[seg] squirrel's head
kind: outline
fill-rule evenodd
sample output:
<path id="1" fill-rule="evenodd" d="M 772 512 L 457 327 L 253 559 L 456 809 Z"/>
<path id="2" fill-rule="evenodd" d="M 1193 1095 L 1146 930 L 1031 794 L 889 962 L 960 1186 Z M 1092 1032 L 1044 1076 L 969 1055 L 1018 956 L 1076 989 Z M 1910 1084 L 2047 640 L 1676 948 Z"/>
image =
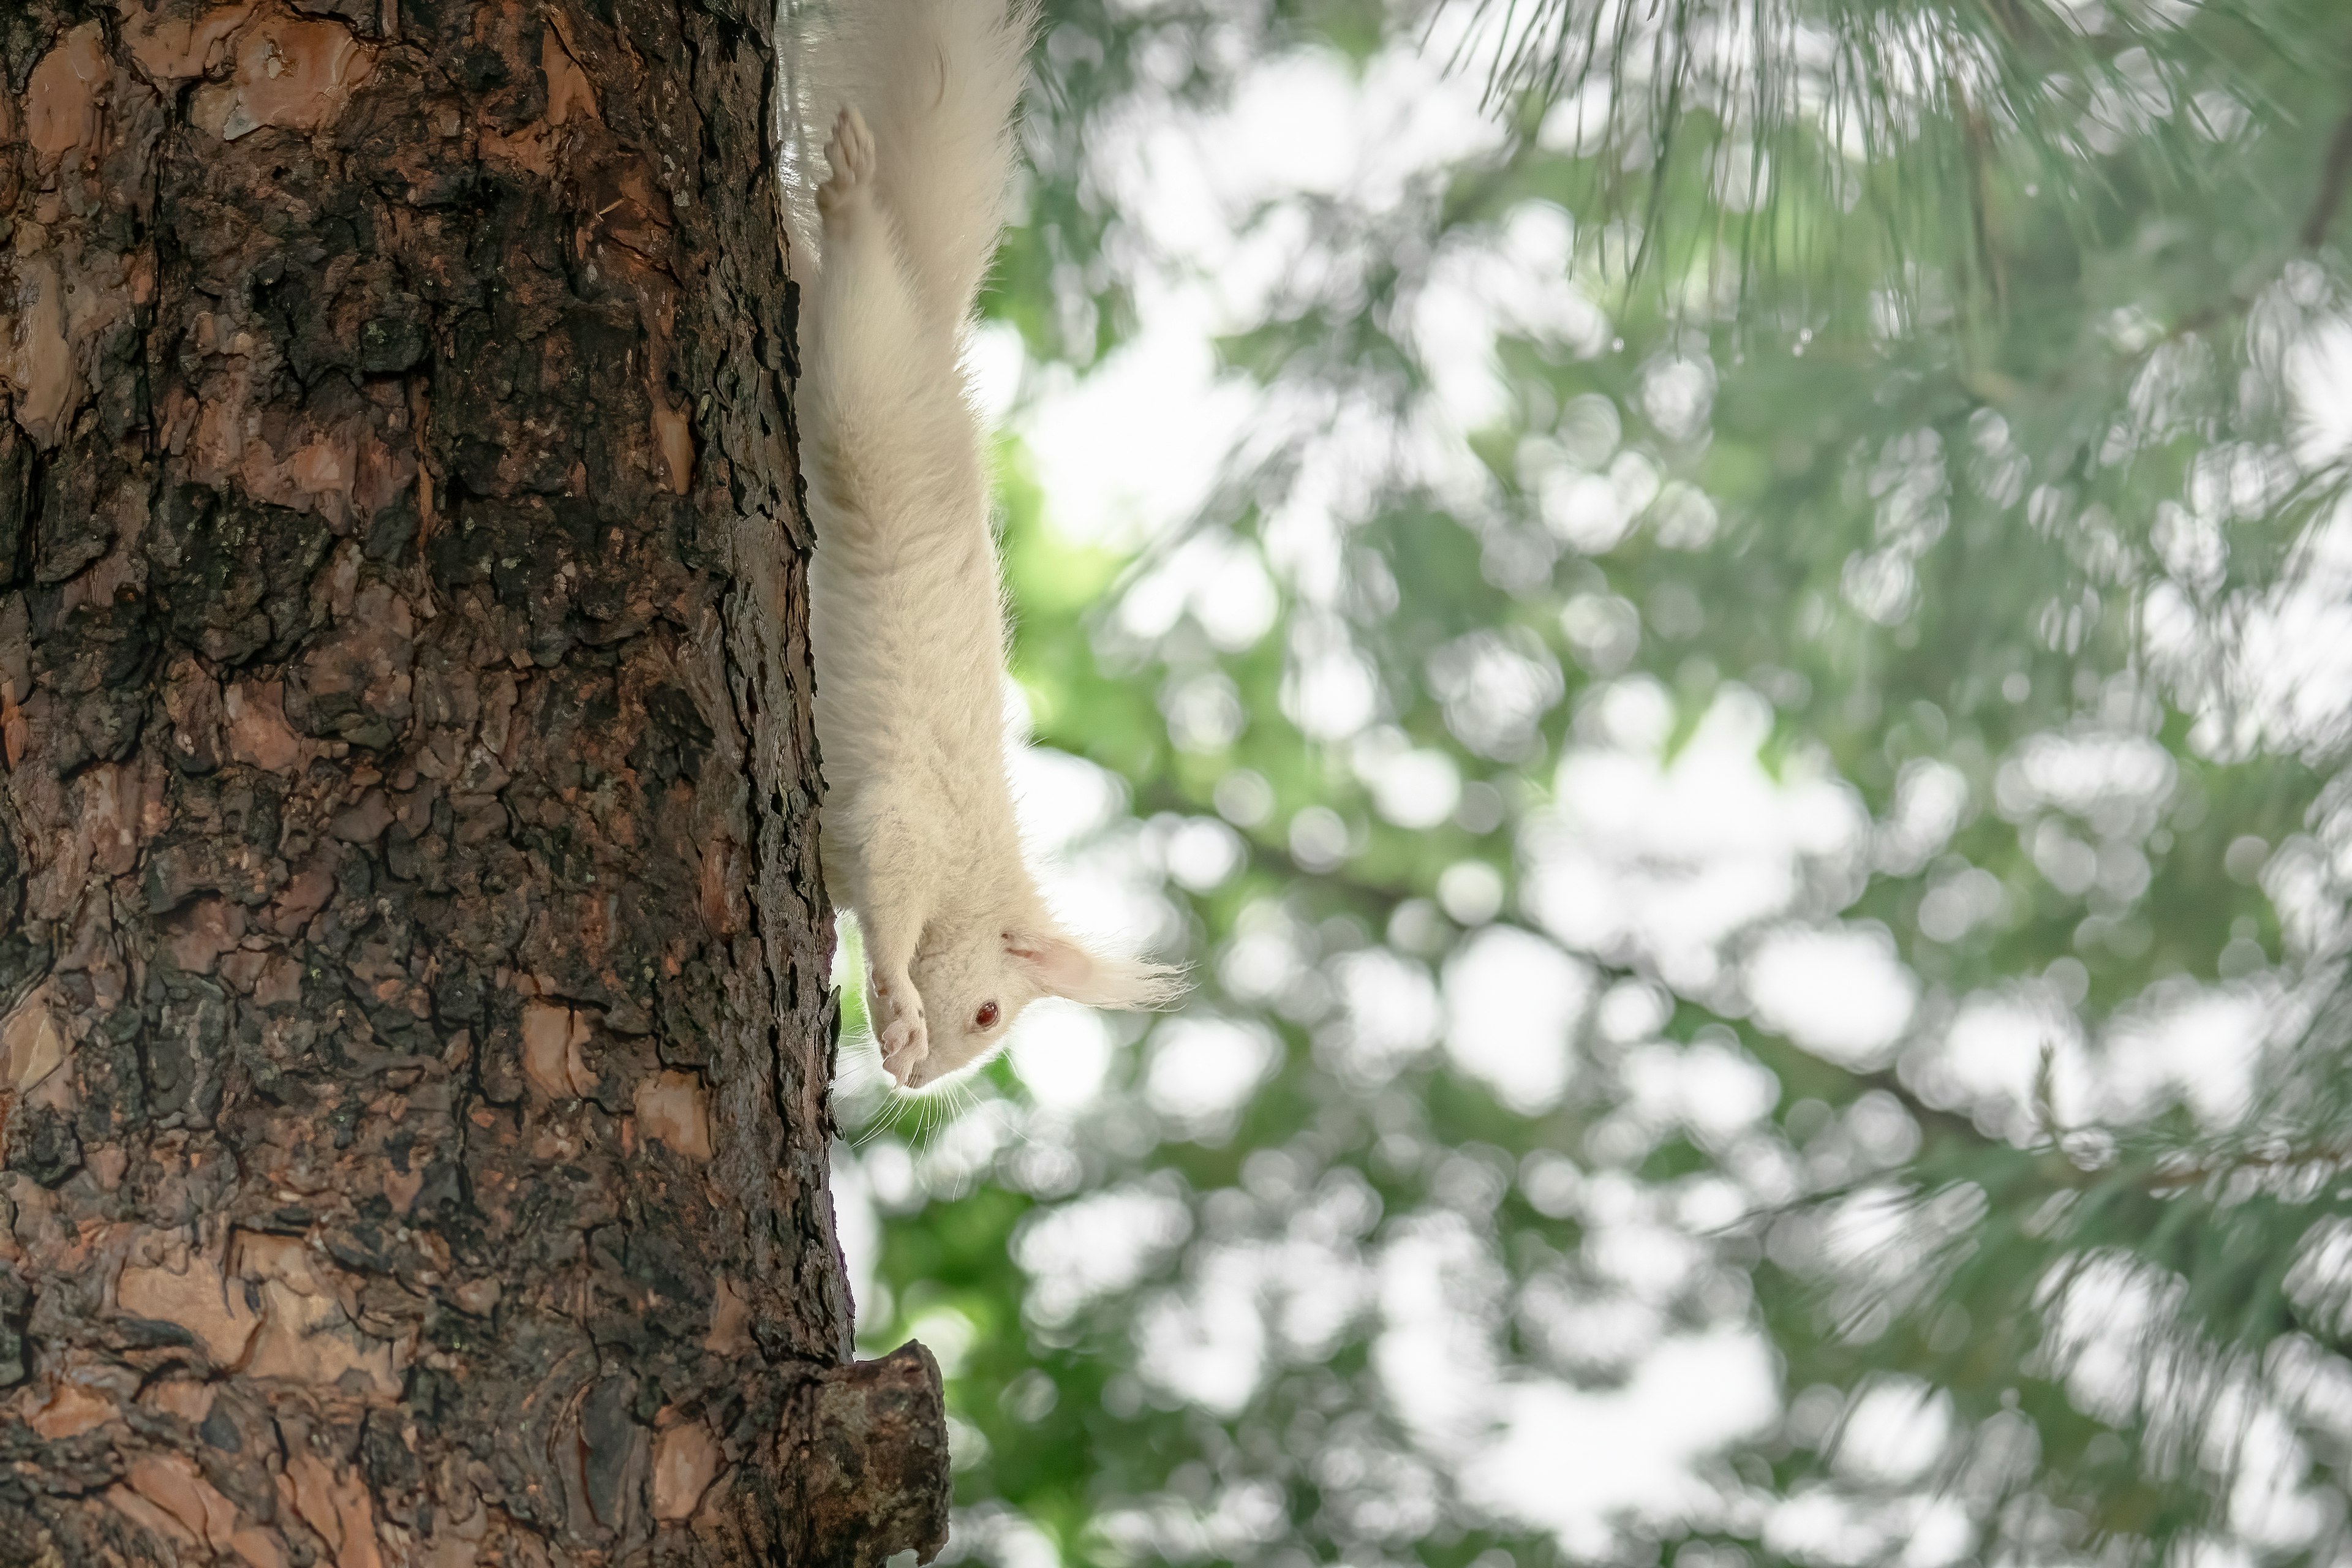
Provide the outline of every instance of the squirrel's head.
<path id="1" fill-rule="evenodd" d="M 1140 1010 L 1173 1001 L 1183 989 L 1177 971 L 1166 966 L 1102 955 L 1058 930 L 1042 926 L 992 928 L 919 949 L 909 971 L 924 1007 L 929 1050 L 901 1086 L 911 1089 L 934 1082 L 990 1055 L 1005 1040 L 1014 1019 L 1036 998 L 1051 994 L 1093 1006 Z"/>

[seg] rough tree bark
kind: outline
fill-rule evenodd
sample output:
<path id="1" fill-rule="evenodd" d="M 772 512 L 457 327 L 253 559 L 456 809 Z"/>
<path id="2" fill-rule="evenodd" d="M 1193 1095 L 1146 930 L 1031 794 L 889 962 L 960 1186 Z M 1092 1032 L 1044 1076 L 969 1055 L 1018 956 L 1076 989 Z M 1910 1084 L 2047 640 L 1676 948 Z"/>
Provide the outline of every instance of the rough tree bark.
<path id="1" fill-rule="evenodd" d="M 816 869 L 800 511 L 788 428 L 792 321 L 768 131 L 775 68 L 761 0 L 6 0 L 0 16 L 0 1564 L 847 1563 L 940 1542 L 945 1468 L 936 1373 L 919 1351 L 858 1367 L 826 1188 L 830 919 Z"/>

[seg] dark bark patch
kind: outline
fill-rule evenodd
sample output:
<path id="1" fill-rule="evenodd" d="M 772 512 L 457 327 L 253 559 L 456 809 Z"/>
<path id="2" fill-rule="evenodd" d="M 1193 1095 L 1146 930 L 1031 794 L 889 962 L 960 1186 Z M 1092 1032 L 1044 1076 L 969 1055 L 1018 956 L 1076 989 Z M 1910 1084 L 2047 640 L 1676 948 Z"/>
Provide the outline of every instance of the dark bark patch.
<path id="1" fill-rule="evenodd" d="M 28 1106 L 20 1110 L 8 1141 L 7 1168 L 20 1171 L 44 1187 L 54 1188 L 82 1167 L 82 1149 L 68 1115 L 48 1106 Z"/>
<path id="2" fill-rule="evenodd" d="M 0 588 L 17 581 L 26 544 L 38 513 L 34 500 L 37 465 L 33 445 L 17 431 L 13 423 L 0 424 Z"/>
<path id="3" fill-rule="evenodd" d="M 0 1262 L 0 1387 L 8 1387 L 23 1382 L 28 1372 L 25 1334 L 31 1306 L 31 1289 L 12 1266 Z"/>
<path id="4" fill-rule="evenodd" d="M 307 593 L 312 577 L 335 542 L 324 519 L 277 505 L 226 502 L 211 488 L 183 485 L 170 490 L 155 516 L 152 552 L 160 574 L 157 594 L 175 635 L 215 664 L 236 667 L 264 654 L 281 658 L 317 622 Z"/>
<path id="5" fill-rule="evenodd" d="M 627 1539 L 637 1531 L 640 1510 L 639 1498 L 648 1468 L 650 1434 L 632 1415 L 636 1383 L 627 1375 L 604 1378 L 593 1386 L 581 1407 L 579 1432 L 582 1496 L 596 1526 Z"/>

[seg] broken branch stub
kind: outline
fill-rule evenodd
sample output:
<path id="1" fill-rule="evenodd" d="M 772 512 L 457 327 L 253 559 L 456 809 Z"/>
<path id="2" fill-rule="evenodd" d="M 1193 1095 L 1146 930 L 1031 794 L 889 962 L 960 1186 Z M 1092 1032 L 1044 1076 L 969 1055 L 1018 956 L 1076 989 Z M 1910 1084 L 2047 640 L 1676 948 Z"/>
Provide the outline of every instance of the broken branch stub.
<path id="1" fill-rule="evenodd" d="M 813 1378 L 795 1397 L 788 1420 L 785 1451 L 798 1447 L 802 1467 L 803 1545 L 800 1562 L 808 1568 L 877 1568 L 898 1552 L 911 1550 L 928 1564 L 947 1542 L 951 1483 L 942 1387 L 938 1365 L 925 1346 L 911 1341 L 886 1357 L 832 1369 Z"/>

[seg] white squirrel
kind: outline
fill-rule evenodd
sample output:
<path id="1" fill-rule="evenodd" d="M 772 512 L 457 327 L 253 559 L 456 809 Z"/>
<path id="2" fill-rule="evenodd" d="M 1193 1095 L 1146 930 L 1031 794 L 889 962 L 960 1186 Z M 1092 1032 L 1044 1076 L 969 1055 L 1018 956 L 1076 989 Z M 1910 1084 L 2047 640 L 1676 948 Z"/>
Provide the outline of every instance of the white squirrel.
<path id="1" fill-rule="evenodd" d="M 803 64 L 814 79 L 803 106 L 837 110 L 826 154 L 831 174 L 817 189 L 816 274 L 805 294 L 799 426 L 815 543 L 809 580 L 816 727 L 824 762 L 823 854 L 830 892 L 854 911 L 866 945 L 869 1012 L 888 1072 L 905 1089 L 933 1081 L 992 1052 L 1029 1002 L 1049 994 L 1099 1006 L 1139 1008 L 1171 1000 L 1179 988 L 1173 970 L 1097 952 L 1055 922 L 1024 856 L 1008 777 L 1004 710 L 1004 607 L 977 418 L 963 362 L 977 292 L 1003 226 L 1013 153 L 1012 121 L 1035 23 L 1030 0 L 847 0 Z"/>

